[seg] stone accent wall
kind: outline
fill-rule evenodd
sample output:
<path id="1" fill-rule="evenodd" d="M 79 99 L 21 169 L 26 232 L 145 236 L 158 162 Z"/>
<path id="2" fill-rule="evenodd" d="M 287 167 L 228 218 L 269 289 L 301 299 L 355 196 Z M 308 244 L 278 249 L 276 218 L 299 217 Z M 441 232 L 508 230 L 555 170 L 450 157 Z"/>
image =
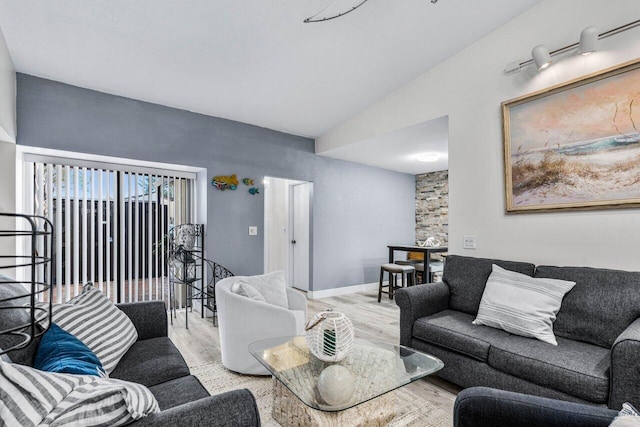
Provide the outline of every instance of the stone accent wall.
<path id="1" fill-rule="evenodd" d="M 416 243 L 421 242 L 432 236 L 441 242 L 442 245 L 448 246 L 448 171 L 439 171 L 425 174 L 416 175 L 415 179 L 416 185 L 415 213 L 416 223 Z"/>

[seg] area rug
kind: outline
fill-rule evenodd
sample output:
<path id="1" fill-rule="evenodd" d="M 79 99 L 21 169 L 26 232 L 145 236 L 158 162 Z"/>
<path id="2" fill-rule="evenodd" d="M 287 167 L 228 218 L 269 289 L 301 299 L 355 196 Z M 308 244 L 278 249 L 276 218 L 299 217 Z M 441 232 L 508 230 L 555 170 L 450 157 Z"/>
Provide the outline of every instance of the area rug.
<path id="1" fill-rule="evenodd" d="M 263 426 L 268 427 L 276 427 L 280 426 L 271 417 L 273 398 L 271 377 L 262 377 L 236 374 L 226 369 L 220 362 L 190 367 L 191 373 L 197 377 L 208 391 L 212 395 L 243 388 L 249 389 L 255 396 L 258 406 Z M 433 427 L 451 427 L 453 424 L 451 415 L 438 408 L 434 407 L 430 402 L 416 396 L 405 388 L 399 388 L 396 392 L 398 407 L 396 418 L 388 425 L 392 427 L 410 426 Z"/>

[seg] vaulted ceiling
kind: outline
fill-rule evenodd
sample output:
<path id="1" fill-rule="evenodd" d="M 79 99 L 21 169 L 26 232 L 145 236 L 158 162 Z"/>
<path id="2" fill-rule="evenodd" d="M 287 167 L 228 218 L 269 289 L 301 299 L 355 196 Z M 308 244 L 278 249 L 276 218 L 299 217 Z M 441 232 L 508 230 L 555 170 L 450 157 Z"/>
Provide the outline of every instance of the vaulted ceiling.
<path id="1" fill-rule="evenodd" d="M 225 118 L 304 136 L 317 137 L 408 82 L 535 4 L 540 0 L 440 0 L 436 5 L 426 0 L 370 0 L 357 10 L 340 18 L 320 23 L 304 24 L 302 20 L 329 5 L 333 0 L 135 0 L 0 0 L 0 23 L 17 71 L 109 93 Z M 336 0 L 349 5 L 354 0 Z"/>

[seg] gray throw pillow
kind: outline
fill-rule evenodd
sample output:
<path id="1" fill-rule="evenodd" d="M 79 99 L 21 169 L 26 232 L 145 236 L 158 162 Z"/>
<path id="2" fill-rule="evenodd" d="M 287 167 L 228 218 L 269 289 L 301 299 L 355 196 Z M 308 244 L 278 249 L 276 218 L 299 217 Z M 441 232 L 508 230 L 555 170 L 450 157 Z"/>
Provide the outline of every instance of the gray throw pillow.
<path id="1" fill-rule="evenodd" d="M 487 326 L 500 329 L 521 336 L 535 338 L 553 345 L 558 345 L 553 332 L 553 323 L 561 306 L 564 295 L 575 286 L 575 282 L 553 279 L 533 278 L 529 276 L 504 269 L 494 264 L 486 285 L 480 304 L 477 316 L 473 324 Z"/>

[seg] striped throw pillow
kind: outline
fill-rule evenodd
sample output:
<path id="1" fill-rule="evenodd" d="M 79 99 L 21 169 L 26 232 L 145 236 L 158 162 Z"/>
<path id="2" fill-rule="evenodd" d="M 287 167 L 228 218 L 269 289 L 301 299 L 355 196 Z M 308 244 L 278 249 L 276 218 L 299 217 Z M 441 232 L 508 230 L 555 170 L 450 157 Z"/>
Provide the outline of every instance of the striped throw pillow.
<path id="1" fill-rule="evenodd" d="M 0 362 L 0 418 L 2 425 L 36 426 L 50 427 L 66 425 L 81 426 L 115 426 L 124 425 L 153 413 L 159 412 L 159 406 L 153 394 L 142 385 L 114 379 L 103 378 L 87 375 L 62 374 L 45 372 L 26 366 L 4 362 Z"/>
<path id="2" fill-rule="evenodd" d="M 81 294 L 63 304 L 53 304 L 52 313 L 52 322 L 82 341 L 99 359 L 104 369 L 108 374 L 113 371 L 122 357 L 137 340 L 138 336 L 137 331 L 128 316 L 116 307 L 103 293 L 89 285 L 85 285 Z"/>
<path id="3" fill-rule="evenodd" d="M 517 335 L 534 338 L 557 346 L 556 338 L 553 333 L 553 323 L 561 306 L 564 295 L 575 286 L 575 282 L 554 279 L 536 278 L 504 269 L 494 264 L 483 294 L 476 319 L 472 323 L 476 325 L 483 325 L 504 330 Z"/>

